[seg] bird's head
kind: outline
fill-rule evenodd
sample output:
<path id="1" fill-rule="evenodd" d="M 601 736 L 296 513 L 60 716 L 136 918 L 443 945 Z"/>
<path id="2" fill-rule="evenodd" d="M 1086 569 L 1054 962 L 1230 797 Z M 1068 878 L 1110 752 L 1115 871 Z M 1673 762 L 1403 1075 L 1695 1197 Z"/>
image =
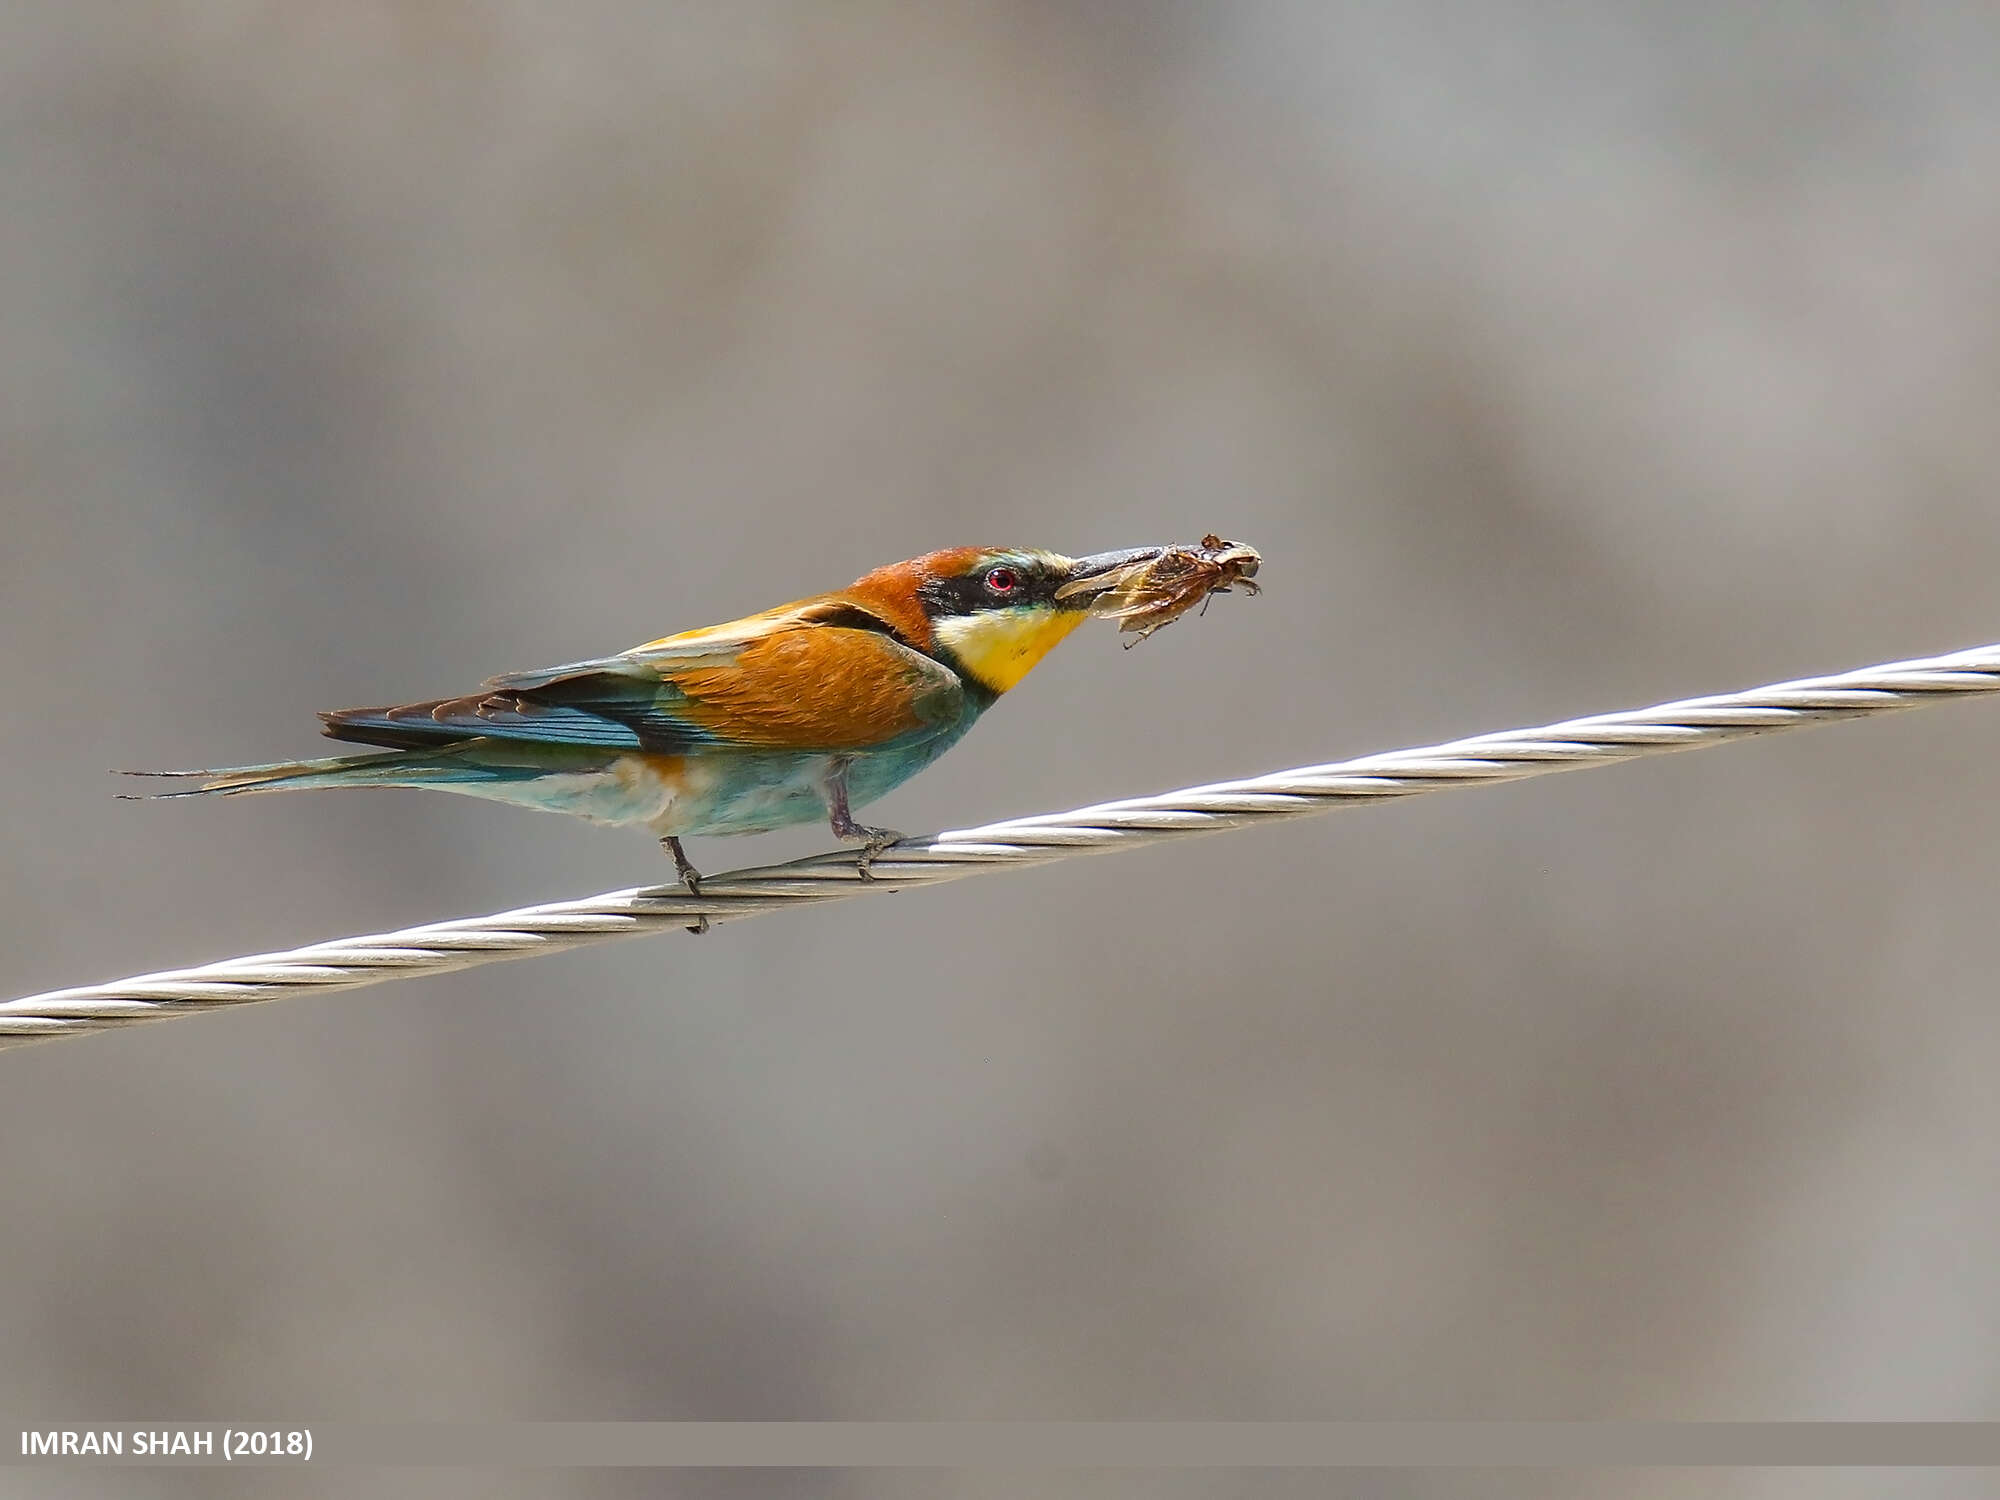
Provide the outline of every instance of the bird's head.
<path id="1" fill-rule="evenodd" d="M 927 651 L 994 695 L 1010 690 L 1060 641 L 1090 616 L 1098 591 L 1090 585 L 1102 577 L 1107 587 L 1120 571 L 1160 550 L 1153 548 L 1104 553 L 1080 558 L 1030 549 L 956 548 L 881 568 L 857 581 L 849 593 L 894 608 L 906 630 L 922 621 L 922 635 L 909 631 Z"/>

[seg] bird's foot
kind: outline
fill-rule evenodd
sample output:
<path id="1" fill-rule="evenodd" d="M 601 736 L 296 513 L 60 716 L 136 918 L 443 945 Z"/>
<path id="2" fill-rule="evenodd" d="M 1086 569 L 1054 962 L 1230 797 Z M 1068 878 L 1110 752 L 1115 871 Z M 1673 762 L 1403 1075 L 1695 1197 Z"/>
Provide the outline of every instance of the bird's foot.
<path id="1" fill-rule="evenodd" d="M 905 836 L 900 832 L 857 824 L 851 816 L 847 784 L 848 760 L 843 757 L 830 761 L 825 787 L 830 829 L 834 836 L 845 841 L 860 841 L 865 845 L 857 858 L 857 871 L 862 880 L 874 880 L 871 870 L 872 863 L 884 850 Z"/>
<path id="2" fill-rule="evenodd" d="M 850 842 L 860 841 L 864 846 L 857 855 L 857 872 L 863 880 L 875 880 L 871 869 L 873 862 L 887 849 L 906 836 L 900 831 L 871 827 L 854 823 L 850 820 L 843 826 L 837 823 L 833 829 L 835 836 Z"/>
<path id="3" fill-rule="evenodd" d="M 702 896 L 701 876 L 687 857 L 678 837 L 669 835 L 660 839 L 661 847 L 674 860 L 678 876 L 691 895 L 698 897 Z M 696 935 L 702 935 L 709 931 L 711 925 L 706 914 L 699 914 L 695 923 L 687 927 L 687 931 Z"/>

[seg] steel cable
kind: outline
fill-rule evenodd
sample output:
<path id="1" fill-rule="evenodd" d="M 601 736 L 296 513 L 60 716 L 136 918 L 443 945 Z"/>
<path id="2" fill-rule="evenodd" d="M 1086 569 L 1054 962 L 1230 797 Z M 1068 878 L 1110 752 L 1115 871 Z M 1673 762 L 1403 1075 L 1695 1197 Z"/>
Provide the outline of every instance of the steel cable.
<path id="1" fill-rule="evenodd" d="M 707 877 L 698 896 L 675 884 L 616 891 L 587 898 L 343 939 L 0 1002 L 0 1048 L 298 994 L 341 989 L 565 950 L 611 939 L 739 920 L 802 903 L 843 899 L 1063 858 L 1212 833 L 1270 819 L 1300 817 L 1452 787 L 1496 784 L 2000 690 L 2000 643 L 1946 655 L 1385 753 L 907 839 L 881 852 L 864 878 L 852 849 Z"/>

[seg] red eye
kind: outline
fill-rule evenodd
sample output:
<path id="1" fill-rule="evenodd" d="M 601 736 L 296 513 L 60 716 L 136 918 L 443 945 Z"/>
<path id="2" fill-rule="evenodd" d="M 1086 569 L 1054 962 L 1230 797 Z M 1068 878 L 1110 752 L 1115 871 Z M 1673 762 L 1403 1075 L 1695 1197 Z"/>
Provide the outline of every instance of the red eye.
<path id="1" fill-rule="evenodd" d="M 1019 578 L 1012 568 L 1000 567 L 992 569 L 986 576 L 985 583 L 989 591 L 997 595 L 1011 594 L 1018 586 Z"/>

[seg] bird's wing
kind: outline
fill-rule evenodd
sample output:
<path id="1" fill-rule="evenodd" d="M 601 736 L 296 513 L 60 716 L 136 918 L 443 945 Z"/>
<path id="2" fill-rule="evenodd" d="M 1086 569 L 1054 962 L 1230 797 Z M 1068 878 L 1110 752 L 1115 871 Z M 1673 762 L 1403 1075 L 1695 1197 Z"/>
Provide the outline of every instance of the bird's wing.
<path id="1" fill-rule="evenodd" d="M 587 676 L 620 676 L 655 684 L 673 668 L 729 665 L 744 648 L 776 633 L 808 626 L 843 623 L 819 601 L 804 601 L 720 625 L 685 632 L 650 642 L 611 656 L 492 677 L 481 685 L 486 690 L 539 689 L 564 680 Z M 884 628 L 877 618 L 868 614 L 863 628 Z M 858 619 L 846 623 L 862 624 Z"/>
<path id="2" fill-rule="evenodd" d="M 322 714 L 327 733 L 335 738 L 402 747 L 441 744 L 476 737 L 679 754 L 724 746 L 829 753 L 887 748 L 926 739 L 959 718 L 964 689 L 951 671 L 895 638 L 878 618 L 847 604 L 802 606 L 657 641 L 613 657 L 491 679 L 480 693 L 457 699 Z"/>

